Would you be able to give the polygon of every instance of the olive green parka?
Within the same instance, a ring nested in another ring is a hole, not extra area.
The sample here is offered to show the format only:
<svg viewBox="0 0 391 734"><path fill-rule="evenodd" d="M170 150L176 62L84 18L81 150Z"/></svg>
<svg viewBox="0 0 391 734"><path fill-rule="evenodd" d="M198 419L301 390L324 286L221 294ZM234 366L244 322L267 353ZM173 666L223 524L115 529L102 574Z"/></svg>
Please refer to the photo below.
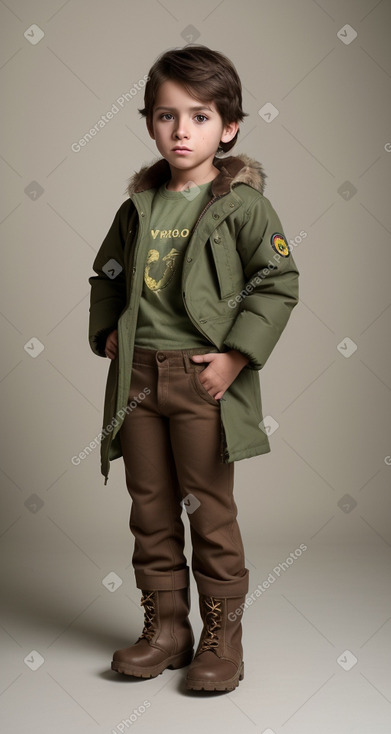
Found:
<svg viewBox="0 0 391 734"><path fill-rule="evenodd" d="M269 438L263 422L259 374L279 339L298 300L298 271L278 215L264 193L266 175L261 164L245 154L215 159L212 164L220 171L212 183L212 197L199 216L192 230L183 261L182 280L182 297L189 319L211 344L211 350L225 351L235 349L248 356L250 360L226 391L220 401L222 449L221 461L230 462L270 452ZM119 433L128 406L138 308L142 292L145 260L150 242L149 225L152 201L157 188L171 177L169 163L163 158L159 158L129 178L127 190L129 196L119 208L93 263L94 276L90 277L89 343L95 354L105 358L105 340L111 331L118 328L118 356L110 362L105 395L102 433L98 434L101 445L101 470L107 484L110 461L122 456Z"/></svg>

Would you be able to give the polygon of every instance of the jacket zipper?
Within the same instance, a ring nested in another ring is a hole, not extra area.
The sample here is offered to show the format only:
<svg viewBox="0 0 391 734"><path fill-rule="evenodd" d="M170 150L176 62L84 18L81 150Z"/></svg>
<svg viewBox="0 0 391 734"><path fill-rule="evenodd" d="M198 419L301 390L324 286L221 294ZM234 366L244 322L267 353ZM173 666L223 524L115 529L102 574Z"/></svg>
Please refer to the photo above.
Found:
<svg viewBox="0 0 391 734"><path fill-rule="evenodd" d="M138 251L140 247L140 243L143 233L143 228L140 222L140 217L139 210L134 201L135 206L137 213L137 221L134 227L134 233L133 237L136 237L136 241L133 256L131 260L132 270L133 272L137 257ZM110 433L110 442L107 447L106 452L105 460L108 465L107 472L105 476L104 486L106 486L108 482L108 477L110 469L109 452L112 440L112 436ZM124 310L126 311L129 307L132 294L132 285L133 279L131 276L129 284L129 293L127 293L127 302ZM119 374L117 374L117 390L118 386ZM130 236L132 230L129 230L127 236ZM119 371L119 364L117 368Z"/></svg>
<svg viewBox="0 0 391 734"><path fill-rule="evenodd" d="M192 236L200 220L209 207L217 200L227 195L228 192L218 196L214 196L208 203L200 214L198 218L191 231L191 236Z"/></svg>
<svg viewBox="0 0 391 734"><path fill-rule="evenodd" d="M218 196L214 196L203 209L198 218L191 231L190 236L190 240L193 235L197 226L207 210L215 201L227 195L227 192L223 194ZM186 302L186 297L184 292L182 292L182 295L186 311L190 319L195 326L201 331L205 338L209 340L208 335L202 330L198 324L195 324L188 309ZM217 344L214 345L218 348Z"/></svg>
<svg viewBox="0 0 391 734"><path fill-rule="evenodd" d="M223 463L227 463L227 459L229 458L229 454L227 449L226 438L223 423L220 414L220 456ZM208 203L200 214L198 218L191 231L191 236L193 236L194 232L200 221L202 217L210 206L217 200L227 195L228 191L227 193L217 196L213 197ZM201 331L204 336L209 340L208 335L200 328L199 324L195 324L189 311L187 306L185 293L182 292L183 301L185 306L186 311L190 319L196 327L197 329ZM215 342L215 345L218 349L218 346ZM226 400L223 397L222 400Z"/></svg>
<svg viewBox="0 0 391 734"><path fill-rule="evenodd" d="M204 208L200 214L198 218L191 231L190 238L192 237L201 219L210 206L217 200L226 196L229 192L228 191L223 194L213 197ZM200 328L199 324L195 324L190 314L187 306L185 293L182 290L182 295L186 311L189 317L192 322L201 332L208 341L209 339L208 335ZM217 344L214 345L218 348Z"/></svg>

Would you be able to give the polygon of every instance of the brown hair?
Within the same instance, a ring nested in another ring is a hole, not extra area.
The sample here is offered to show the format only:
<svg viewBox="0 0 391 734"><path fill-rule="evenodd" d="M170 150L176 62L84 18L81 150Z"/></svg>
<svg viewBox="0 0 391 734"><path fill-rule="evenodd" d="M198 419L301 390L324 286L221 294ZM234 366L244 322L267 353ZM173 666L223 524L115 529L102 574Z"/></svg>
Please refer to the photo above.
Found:
<svg viewBox="0 0 391 734"><path fill-rule="evenodd" d="M193 45L189 44L182 48L169 50L159 56L150 69L144 95L144 108L138 110L141 115L147 118L147 124L152 127L153 109L159 86L167 80L172 80L181 84L192 97L203 102L214 102L224 125L234 122L242 121L247 114L242 110L242 87L239 77L233 64L224 54L210 49L203 45ZM220 142L219 151L227 152L236 144L239 130L230 142L224 143Z"/></svg>

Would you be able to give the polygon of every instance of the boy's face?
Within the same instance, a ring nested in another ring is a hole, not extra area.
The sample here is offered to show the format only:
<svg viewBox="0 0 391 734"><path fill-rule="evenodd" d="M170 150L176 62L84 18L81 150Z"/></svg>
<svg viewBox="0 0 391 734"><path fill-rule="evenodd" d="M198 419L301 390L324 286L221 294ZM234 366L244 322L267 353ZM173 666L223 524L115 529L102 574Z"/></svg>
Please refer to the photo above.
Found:
<svg viewBox="0 0 391 734"><path fill-rule="evenodd" d="M205 170L209 161L211 166L220 142L229 142L235 135L239 126L235 122L225 126L214 102L203 103L191 97L181 85L169 79L160 86L155 102L153 111L152 128L148 127L149 134L156 142L157 147L162 156L169 162L172 171L190 171L201 167ZM178 152L177 147L187 149Z"/></svg>

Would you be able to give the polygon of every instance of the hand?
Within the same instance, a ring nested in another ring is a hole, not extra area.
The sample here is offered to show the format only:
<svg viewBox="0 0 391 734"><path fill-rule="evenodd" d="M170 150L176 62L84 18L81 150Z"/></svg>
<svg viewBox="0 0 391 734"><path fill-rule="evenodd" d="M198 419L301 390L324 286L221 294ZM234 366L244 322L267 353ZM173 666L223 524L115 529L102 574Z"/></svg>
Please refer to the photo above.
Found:
<svg viewBox="0 0 391 734"><path fill-rule="evenodd" d="M118 331L114 329L108 336L106 340L105 348L105 352L106 356L112 360L116 358L118 351Z"/></svg>
<svg viewBox="0 0 391 734"><path fill-rule="evenodd" d="M191 356L191 359L198 363L207 362L210 364L199 374L199 378L205 388L214 399L219 400L223 397L224 393L232 383L243 368L250 360L248 357L237 350L231 350L221 353L210 353Z"/></svg>

